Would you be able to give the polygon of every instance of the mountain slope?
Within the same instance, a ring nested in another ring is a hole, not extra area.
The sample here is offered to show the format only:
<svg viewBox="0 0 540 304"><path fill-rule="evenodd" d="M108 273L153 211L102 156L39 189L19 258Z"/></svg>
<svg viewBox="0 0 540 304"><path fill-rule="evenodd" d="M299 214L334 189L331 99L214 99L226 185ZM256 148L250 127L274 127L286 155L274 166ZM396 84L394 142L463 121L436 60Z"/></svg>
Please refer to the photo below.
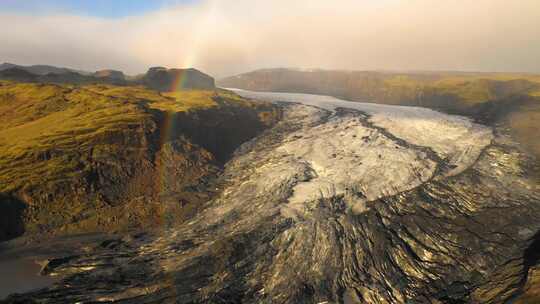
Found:
<svg viewBox="0 0 540 304"><path fill-rule="evenodd" d="M394 72L342 71L320 70L308 71L285 69L264 69L218 80L218 84L223 87L230 87L258 91L293 92L329 95L351 100L389 104L429 106L443 109L454 110L464 109L472 105L494 99L500 99L518 94L529 95L534 95L540 92L540 76L529 74L475 73L449 72Z"/></svg>
<svg viewBox="0 0 540 304"><path fill-rule="evenodd" d="M278 114L268 105L250 103L224 91L183 91L165 95L139 87L119 87L106 85L74 86L0 82L0 186L2 215L12 220L19 219L19 224L0 232L1 239L5 239L21 233L21 225L27 233L48 232L69 232L127 228L145 223L149 225L159 224L166 208L179 212L181 204L190 204L185 209L194 208L209 195L202 187L218 171L221 164L238 145L257 134L276 119ZM156 198L164 195L171 203L171 209Z"/></svg>
<svg viewBox="0 0 540 304"><path fill-rule="evenodd" d="M38 75L55 74L77 73L83 75L91 74L88 72L82 71L68 68L58 67L47 65L35 65L25 66L9 63L2 63L0 66L0 71L12 68L16 68L27 71L27 72Z"/></svg>

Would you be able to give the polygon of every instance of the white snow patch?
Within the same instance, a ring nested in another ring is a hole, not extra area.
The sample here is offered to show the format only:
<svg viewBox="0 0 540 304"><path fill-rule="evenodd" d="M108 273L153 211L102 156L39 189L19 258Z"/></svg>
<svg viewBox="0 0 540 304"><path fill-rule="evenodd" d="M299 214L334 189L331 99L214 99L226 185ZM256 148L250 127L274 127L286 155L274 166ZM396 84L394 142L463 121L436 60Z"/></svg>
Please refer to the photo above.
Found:
<svg viewBox="0 0 540 304"><path fill-rule="evenodd" d="M359 110L370 115L370 121L375 125L383 128L395 136L412 144L431 148L436 153L455 167L447 175L456 175L474 163L484 147L491 143L493 136L491 129L485 126L474 123L469 119L461 116L444 114L427 108L403 106L385 105L371 103L346 101L330 96L292 93L258 92L236 89L229 89L243 97L267 101L296 102L333 111L339 107Z"/></svg>
<svg viewBox="0 0 540 304"><path fill-rule="evenodd" d="M363 126L358 117L333 117L327 122L312 128L308 132L304 130L292 133L284 143L275 150L280 154L291 155L298 163L309 164L314 176L307 181L296 184L293 189L294 193L289 199L289 204L284 208L293 210L285 210L286 214L301 213L306 203L321 197L329 197L354 192L357 198L353 204L360 204L380 198L415 188L432 177L435 171L436 163L427 158L423 152L401 146L377 130Z"/></svg>

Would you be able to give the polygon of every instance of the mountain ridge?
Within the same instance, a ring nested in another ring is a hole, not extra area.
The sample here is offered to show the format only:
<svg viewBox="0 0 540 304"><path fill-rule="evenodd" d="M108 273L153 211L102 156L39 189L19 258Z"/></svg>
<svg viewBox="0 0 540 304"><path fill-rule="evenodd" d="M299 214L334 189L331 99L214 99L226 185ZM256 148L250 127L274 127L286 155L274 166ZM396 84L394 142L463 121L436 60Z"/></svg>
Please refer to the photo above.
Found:
<svg viewBox="0 0 540 304"><path fill-rule="evenodd" d="M188 68L182 69L174 68L170 69L163 67L152 67L144 74L133 76L127 76L122 71L107 69L97 71L92 73L86 72L82 72L70 69L43 65L30 66L26 67L7 63L4 63L0 69L0 80L10 80L22 82L65 84L83 85L86 84L107 84L127 86L130 85L142 85L148 88L163 92L167 92L186 89L215 89L215 83L214 78L194 68Z"/></svg>
<svg viewBox="0 0 540 304"><path fill-rule="evenodd" d="M61 74L65 73L74 72L83 75L88 75L92 73L90 72L69 68L64 67L60 67L49 65L44 65L40 64L36 65L20 65L7 62L3 62L5 63L0 64L0 71L11 68L17 68L38 75L45 75L50 73L57 74Z"/></svg>

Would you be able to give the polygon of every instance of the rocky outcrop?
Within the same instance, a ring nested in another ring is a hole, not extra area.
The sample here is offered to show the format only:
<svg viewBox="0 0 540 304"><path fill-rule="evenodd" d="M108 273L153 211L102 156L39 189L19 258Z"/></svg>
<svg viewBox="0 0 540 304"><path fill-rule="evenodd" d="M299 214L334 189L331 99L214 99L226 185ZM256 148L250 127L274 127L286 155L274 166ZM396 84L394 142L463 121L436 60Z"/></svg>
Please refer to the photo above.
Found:
<svg viewBox="0 0 540 304"><path fill-rule="evenodd" d="M140 80L141 83L149 88L164 92L169 92L184 89L215 89L214 79L211 77L195 69L169 69L161 67L152 67L147 72Z"/></svg>
<svg viewBox="0 0 540 304"><path fill-rule="evenodd" d="M108 83L118 85L123 85L127 84L126 77L122 71L120 71L107 69L105 70L101 70L97 71L92 75L95 77L106 83Z"/></svg>

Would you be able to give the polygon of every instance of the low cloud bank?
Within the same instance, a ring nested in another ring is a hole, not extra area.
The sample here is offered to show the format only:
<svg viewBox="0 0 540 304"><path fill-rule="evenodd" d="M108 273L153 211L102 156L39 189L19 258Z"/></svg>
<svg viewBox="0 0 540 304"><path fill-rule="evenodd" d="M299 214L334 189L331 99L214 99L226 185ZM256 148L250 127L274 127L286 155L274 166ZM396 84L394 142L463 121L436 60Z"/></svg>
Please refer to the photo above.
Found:
<svg viewBox="0 0 540 304"><path fill-rule="evenodd" d="M166 8L140 16L115 19L106 19L58 14L36 15L0 14L0 60L23 64L45 63L89 70L108 68L120 69L132 74L144 72L149 66L160 65L171 67L195 67L219 77L265 67L295 67L339 69L462 70L540 72L540 2L536 0L507 1L503 0L447 1L413 0L408 1L390 0L373 1L363 0L324 1L320 0L281 0L263 1L241 0L209 0Z"/></svg>

